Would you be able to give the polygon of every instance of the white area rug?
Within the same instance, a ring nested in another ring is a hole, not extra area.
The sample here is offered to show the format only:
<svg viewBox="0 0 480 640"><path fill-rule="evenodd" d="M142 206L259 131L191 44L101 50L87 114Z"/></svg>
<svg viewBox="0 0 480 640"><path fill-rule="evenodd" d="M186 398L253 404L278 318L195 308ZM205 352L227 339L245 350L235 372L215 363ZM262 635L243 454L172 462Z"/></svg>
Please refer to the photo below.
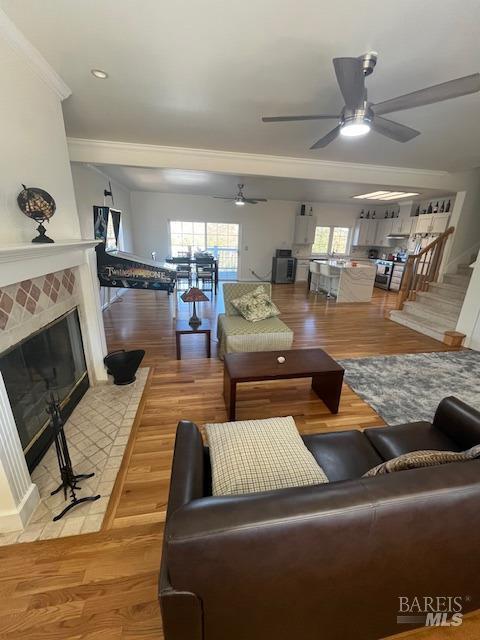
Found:
<svg viewBox="0 0 480 640"><path fill-rule="evenodd" d="M125 386L103 385L89 389L75 409L65 425L65 432L75 474L95 472L95 477L80 482L81 490L77 492L77 498L98 494L102 497L94 502L84 503L73 508L58 522L51 521L69 502L64 500L63 491L53 496L49 494L61 484L54 443L49 449L40 463L32 472L32 481L38 486L41 502L24 530L7 534L0 534L0 546L92 532L100 530L117 475L120 467L148 375L148 368L140 368L135 383Z"/></svg>

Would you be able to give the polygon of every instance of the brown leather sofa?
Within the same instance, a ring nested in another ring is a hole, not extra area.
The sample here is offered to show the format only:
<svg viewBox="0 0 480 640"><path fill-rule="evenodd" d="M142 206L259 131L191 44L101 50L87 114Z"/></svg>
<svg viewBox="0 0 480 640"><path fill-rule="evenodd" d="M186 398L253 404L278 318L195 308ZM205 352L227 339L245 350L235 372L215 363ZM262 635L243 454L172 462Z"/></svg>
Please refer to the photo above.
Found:
<svg viewBox="0 0 480 640"><path fill-rule="evenodd" d="M400 597L461 596L464 612L480 607L480 460L406 471L370 478L360 477L373 466L402 453L422 449L463 450L480 443L480 413L452 397L441 401L432 424L421 422L391 427L303 436L304 441L331 481L327 484L231 497L212 497L209 457L198 428L190 422L180 422L176 438L159 591L166 640L372 640L411 629L416 625L397 624Z"/></svg>

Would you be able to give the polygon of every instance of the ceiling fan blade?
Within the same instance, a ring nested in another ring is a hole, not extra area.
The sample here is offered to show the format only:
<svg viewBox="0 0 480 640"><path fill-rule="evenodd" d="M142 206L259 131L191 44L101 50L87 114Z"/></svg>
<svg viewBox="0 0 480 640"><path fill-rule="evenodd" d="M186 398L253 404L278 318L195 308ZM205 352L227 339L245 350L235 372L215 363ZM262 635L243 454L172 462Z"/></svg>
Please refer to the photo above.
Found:
<svg viewBox="0 0 480 640"><path fill-rule="evenodd" d="M480 72L436 85L407 94L373 105L372 106L374 113L379 115L413 108L447 100L480 91Z"/></svg>
<svg viewBox="0 0 480 640"><path fill-rule="evenodd" d="M336 127L312 145L310 149L324 148L338 136L340 132L341 126L339 125Z"/></svg>
<svg viewBox="0 0 480 640"><path fill-rule="evenodd" d="M374 131L399 142L407 142L420 134L420 132L407 126L375 115L371 127Z"/></svg>
<svg viewBox="0 0 480 640"><path fill-rule="evenodd" d="M235 200L235 198L229 197L216 196L212 196L213 198L227 200L233 200L231 201Z"/></svg>
<svg viewBox="0 0 480 640"><path fill-rule="evenodd" d="M261 198L246 198L243 200L247 203L252 204L256 204L260 202L267 202L267 199Z"/></svg>
<svg viewBox="0 0 480 640"><path fill-rule="evenodd" d="M309 115L287 116L280 116L266 117L262 117L262 122L277 122L300 121L314 120L331 119L339 119L340 115L328 115L325 114L321 115Z"/></svg>
<svg viewBox="0 0 480 640"><path fill-rule="evenodd" d="M339 87L345 101L345 105L351 109L358 108L364 100L365 96L365 81L362 62L359 58L344 57L332 59Z"/></svg>

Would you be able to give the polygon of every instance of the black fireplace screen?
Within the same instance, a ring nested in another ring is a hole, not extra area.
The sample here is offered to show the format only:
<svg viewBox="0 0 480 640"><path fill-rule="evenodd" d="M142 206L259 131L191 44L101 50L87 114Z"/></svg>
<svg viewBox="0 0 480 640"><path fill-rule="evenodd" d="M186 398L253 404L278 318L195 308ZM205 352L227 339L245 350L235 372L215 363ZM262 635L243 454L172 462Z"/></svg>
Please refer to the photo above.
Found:
<svg viewBox="0 0 480 640"><path fill-rule="evenodd" d="M58 395L62 409L62 417L66 419L89 386L78 314L77 310L73 310L15 346L0 356L0 370L2 374L20 438L30 470L34 468L50 445L53 438L48 421L49 417L46 411L46 401L52 391Z"/></svg>

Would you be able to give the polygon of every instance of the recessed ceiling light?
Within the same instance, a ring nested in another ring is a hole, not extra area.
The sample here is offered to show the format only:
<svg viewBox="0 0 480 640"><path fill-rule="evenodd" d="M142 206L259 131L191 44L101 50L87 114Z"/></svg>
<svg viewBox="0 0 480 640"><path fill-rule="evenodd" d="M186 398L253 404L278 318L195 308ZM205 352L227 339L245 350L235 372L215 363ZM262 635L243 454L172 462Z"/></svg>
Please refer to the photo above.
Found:
<svg viewBox="0 0 480 640"><path fill-rule="evenodd" d="M99 79L107 79L109 74L104 71L99 69L92 69L91 72L93 76Z"/></svg>
<svg viewBox="0 0 480 640"><path fill-rule="evenodd" d="M377 191L369 193L355 196L352 197L356 199L379 200L385 201L394 200L409 197L417 196L420 193L412 192L388 191Z"/></svg>

